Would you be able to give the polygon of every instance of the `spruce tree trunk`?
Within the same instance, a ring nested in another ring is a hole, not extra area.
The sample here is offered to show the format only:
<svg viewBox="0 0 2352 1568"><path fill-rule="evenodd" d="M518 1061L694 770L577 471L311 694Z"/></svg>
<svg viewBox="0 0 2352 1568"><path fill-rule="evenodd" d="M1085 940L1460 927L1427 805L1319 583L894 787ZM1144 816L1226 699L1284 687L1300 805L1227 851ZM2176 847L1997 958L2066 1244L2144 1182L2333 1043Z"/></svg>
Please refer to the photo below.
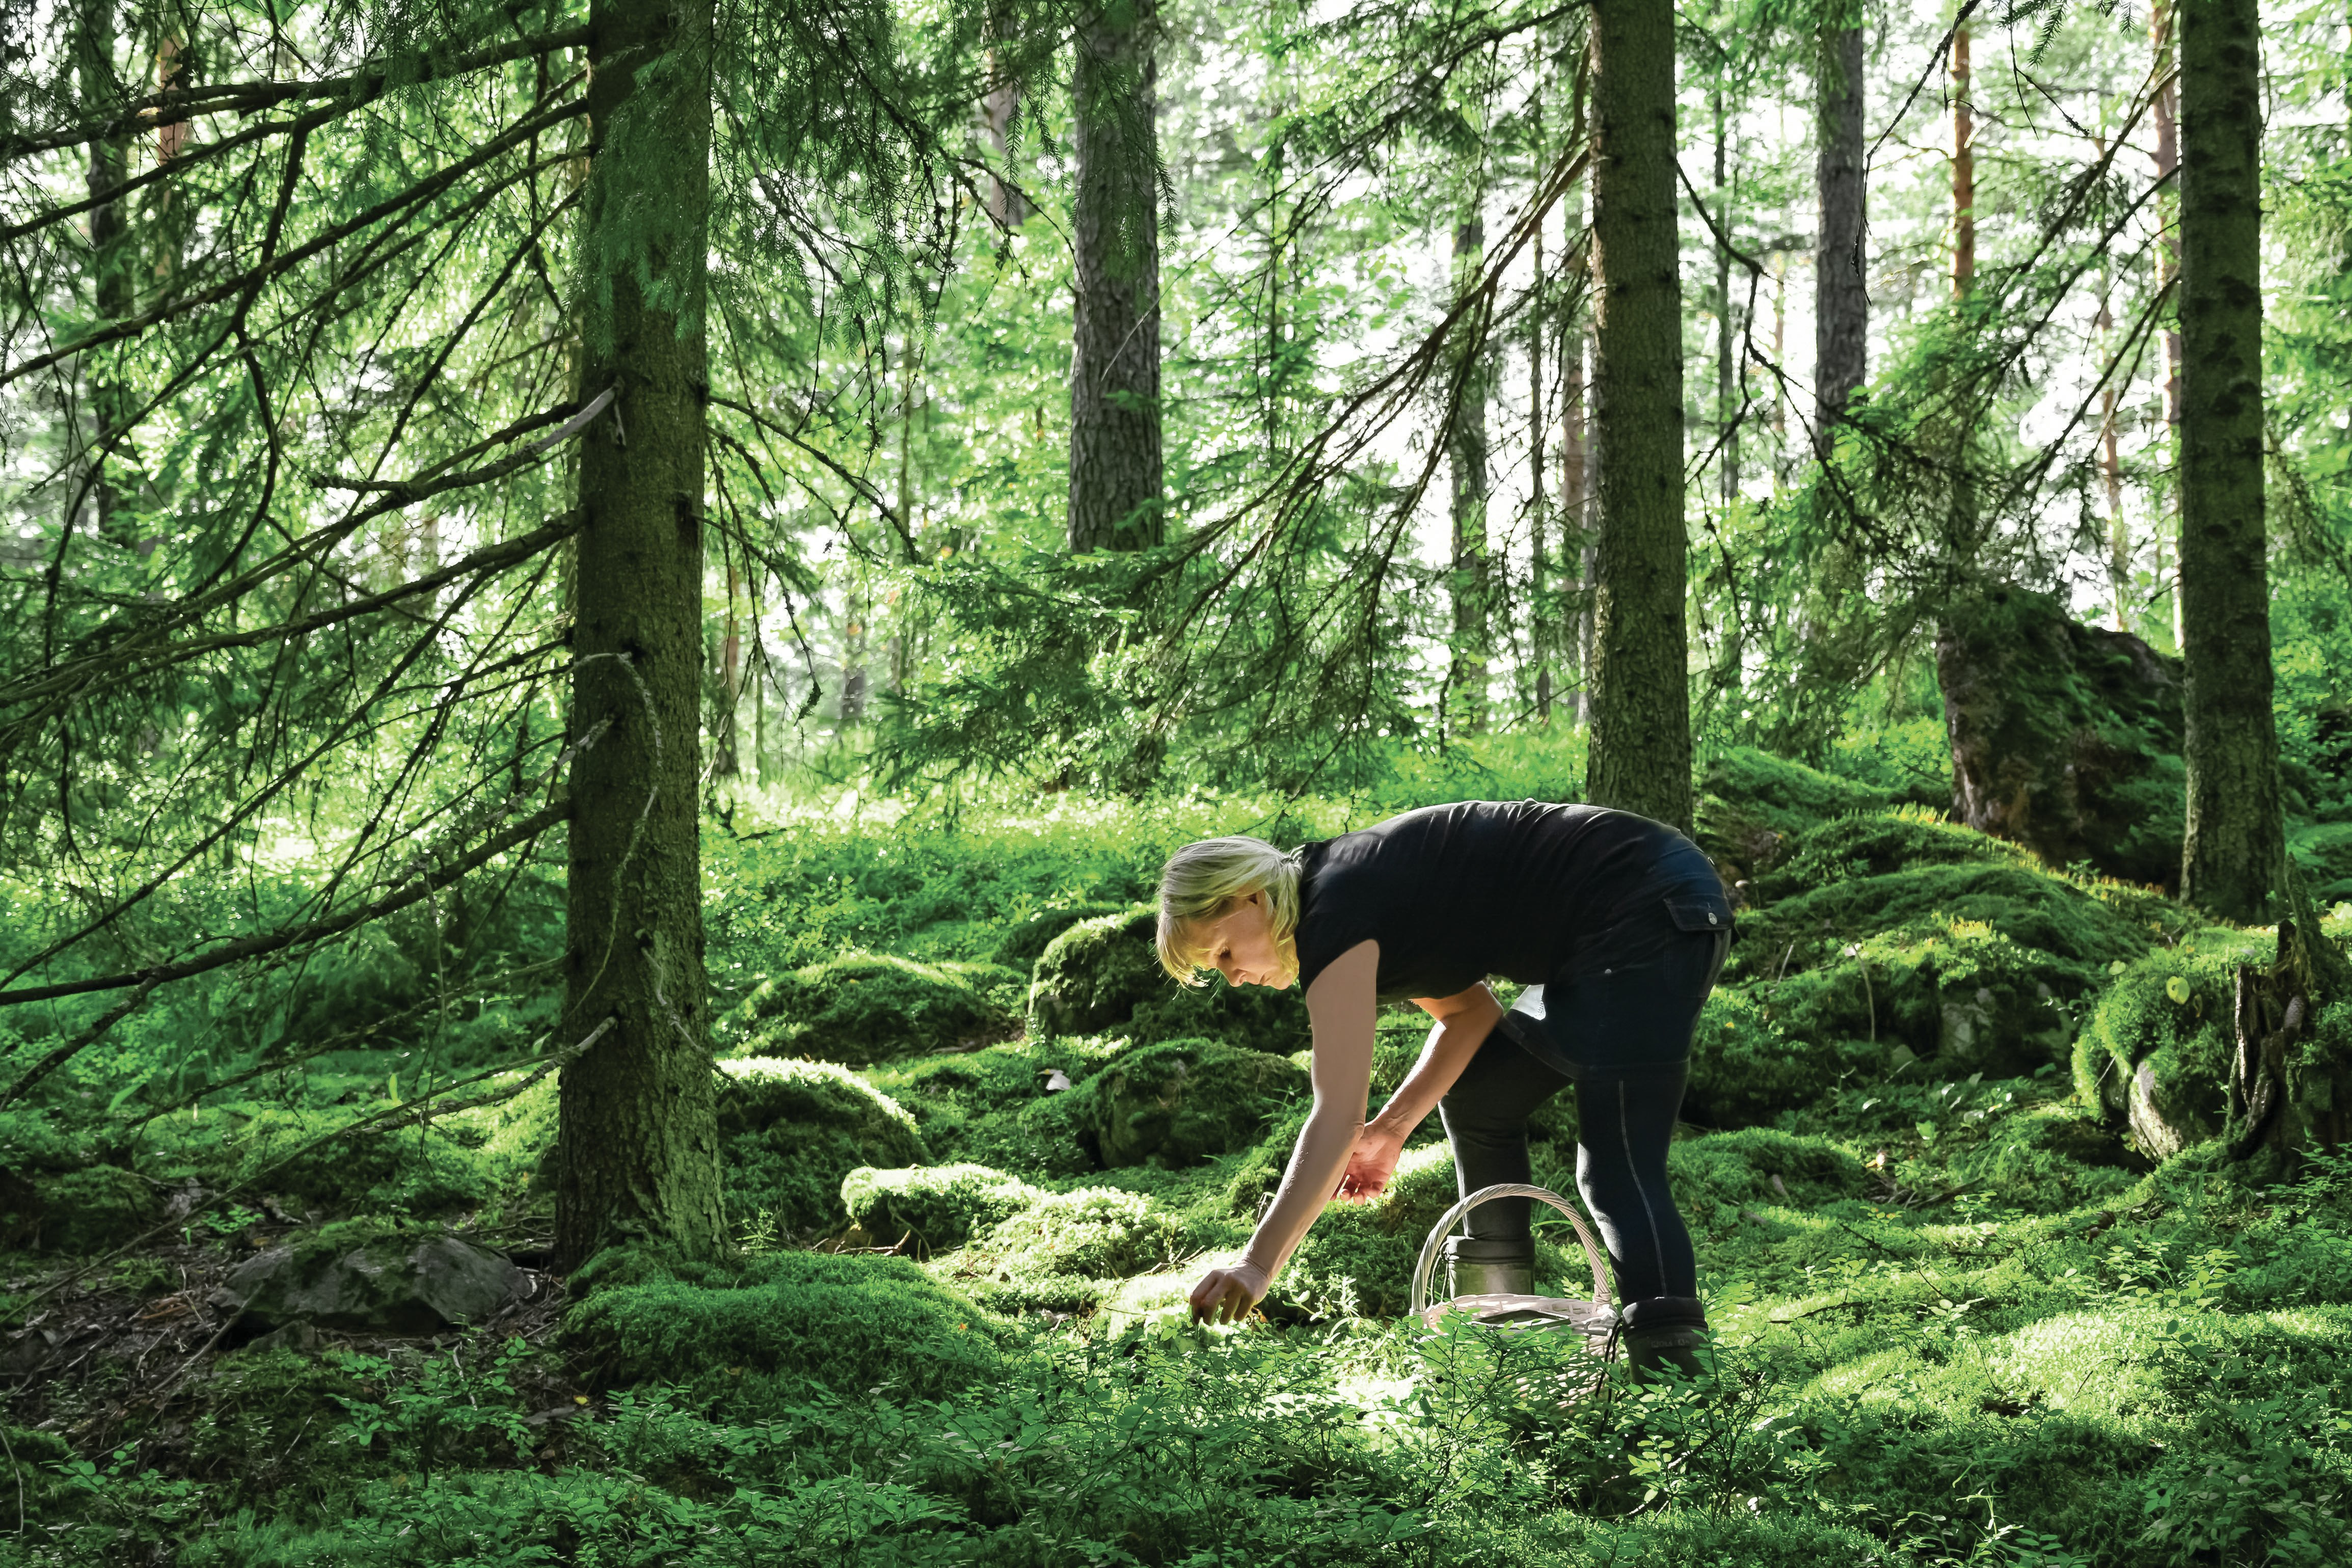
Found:
<svg viewBox="0 0 2352 1568"><path fill-rule="evenodd" d="M1820 51L1817 174L1820 227L1816 255L1816 439L1825 455L1831 429L1865 378L1868 302L1864 252L1866 208L1864 95L1864 29L1853 26L1825 32Z"/></svg>
<svg viewBox="0 0 2352 1568"><path fill-rule="evenodd" d="M1073 216L1076 282L1067 541L1071 552L1139 549L1163 541L1163 467L1160 395L1156 84L1153 40L1157 16L1149 0L1139 0L1118 19L1100 12L1078 29L1073 79L1073 123L1077 171Z"/></svg>
<svg viewBox="0 0 2352 1568"><path fill-rule="evenodd" d="M2155 135L2153 174L2159 183L2175 178L2179 165L2178 115L2179 87L2172 75L2174 56L2173 11L2168 4L2152 6L2150 28L2154 54L2153 69L2158 83L2150 109ZM2180 420L2180 366L2182 353L2176 302L2163 318L2160 408L2165 425L2165 450L2177 464ZM2166 514L2156 525L2157 548L2156 576L2172 584L2168 593L2175 649L2182 643L2181 612L2177 574L2165 571L2164 554L2168 533L2177 555L2179 490L2177 476L2166 494ZM2154 252L2156 285L2159 289L2172 284L2179 275L2179 245L2177 217L2178 184L2170 195L2159 193L2156 205L2161 228Z"/></svg>
<svg viewBox="0 0 2352 1568"><path fill-rule="evenodd" d="M86 182L88 197L98 203L88 215L93 304L101 321L119 321L131 314L131 257L123 201L109 197L127 178L127 146L121 138L104 138L90 142ZM118 493L107 469L101 445L128 416L121 390L110 371L115 351L104 350L86 357L83 368L91 424L92 469L89 493L95 534L135 549L142 558L152 551L152 542L120 538ZM84 0L76 43L78 86L82 101L93 114L110 110L121 93L112 61L118 42L114 0Z"/></svg>
<svg viewBox="0 0 2352 1568"><path fill-rule="evenodd" d="M598 421L583 438L572 735L597 738L572 765L564 1030L573 1039L611 1020L604 1037L562 1071L556 1250L567 1268L623 1239L661 1240L691 1256L714 1255L724 1244L699 896L698 801L707 352L702 331L709 199L710 0L595 0L589 112L594 145L581 237L593 300L608 289L609 311L589 330L583 393L617 385L616 417ZM639 258L659 289L653 299L639 289Z"/></svg>
<svg viewBox="0 0 2352 1568"><path fill-rule="evenodd" d="M1453 618L1453 639L1443 726L1447 736L1482 733L1486 726L1486 686L1490 643L1487 521L1489 447L1486 419L1487 371L1482 353L1459 366L1460 395L1448 437L1453 542L1449 591ZM1475 216L1456 225L1453 238L1453 262L1457 290L1477 277L1483 259L1484 221Z"/></svg>
<svg viewBox="0 0 2352 1568"><path fill-rule="evenodd" d="M2180 12L2181 107L2180 326L2183 339L2179 569L2186 690L2187 831L2180 883L2182 899L2219 917L2249 921L2263 919L2283 852L2267 585L2263 461L2259 26L2255 0L2194 0Z"/></svg>
<svg viewBox="0 0 2352 1568"><path fill-rule="evenodd" d="M1950 49L1949 63L1953 150L1950 170L1954 230L1954 243L1951 277L1954 298L1966 297L1972 286L1976 247L1973 118L1970 94L1972 75L1969 31L1964 24L1954 30Z"/></svg>
<svg viewBox="0 0 2352 1568"><path fill-rule="evenodd" d="M1594 689L1588 795L1593 803L1623 807L1688 830L1691 825L1691 750L1685 608L1687 554L1685 521L1683 370L1677 245L1674 9L1667 0L1595 0L1594 15L1596 394L1600 454Z"/></svg>

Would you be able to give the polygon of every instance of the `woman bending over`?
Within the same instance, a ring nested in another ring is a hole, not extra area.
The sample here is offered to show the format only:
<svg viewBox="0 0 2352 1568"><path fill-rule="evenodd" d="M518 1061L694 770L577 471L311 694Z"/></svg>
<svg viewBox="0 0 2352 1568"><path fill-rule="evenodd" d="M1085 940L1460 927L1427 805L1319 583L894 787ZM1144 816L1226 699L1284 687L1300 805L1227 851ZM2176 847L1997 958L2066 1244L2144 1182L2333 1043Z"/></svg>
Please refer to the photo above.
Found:
<svg viewBox="0 0 2352 1568"><path fill-rule="evenodd" d="M1706 1328L1690 1237L1667 1189L1666 1153L1685 1086L1696 1017L1724 960L1732 924L1728 900L1708 858L1675 829L1628 812L1583 805L1477 802L1425 808L1284 855L1255 837L1199 841L1175 853L1162 873L1157 944L1163 966L1187 985L1213 968L1233 984L1304 985L1312 1031L1313 1107L1275 1198L1237 1264L1208 1272L1190 1295L1195 1317L1237 1319L1251 1310L1331 1197L1367 1200L1383 1189L1412 1130L1435 1107L1451 1144L1462 1195L1496 1184L1529 1181L1528 1119L1566 1084L1579 1085L1578 1186L1604 1241L1616 1276L1623 1341L1638 1374L1667 1363L1695 1374ZM1486 1203L1468 1215L1469 1237L1448 1242L1454 1275L1466 1290L1527 1293L1533 1285L1529 1201L1520 1197ZM1418 1061L1378 1117L1365 1122L1379 1004L1409 998L1436 1020ZM1484 982L1491 974L1529 986L1506 1015Z"/></svg>

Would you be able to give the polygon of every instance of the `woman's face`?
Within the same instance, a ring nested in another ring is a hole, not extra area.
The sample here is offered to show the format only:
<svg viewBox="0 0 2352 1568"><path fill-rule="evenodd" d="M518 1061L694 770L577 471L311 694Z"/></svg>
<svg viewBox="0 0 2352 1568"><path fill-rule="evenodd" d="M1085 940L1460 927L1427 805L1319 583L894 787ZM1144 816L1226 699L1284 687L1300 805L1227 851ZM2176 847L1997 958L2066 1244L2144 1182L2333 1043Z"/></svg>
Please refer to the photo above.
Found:
<svg viewBox="0 0 2352 1568"><path fill-rule="evenodd" d="M1286 986L1293 977L1291 964L1272 934L1265 895L1260 891L1240 896L1224 914L1207 923L1202 931L1202 950L1208 963L1233 985L1252 984L1277 987Z"/></svg>

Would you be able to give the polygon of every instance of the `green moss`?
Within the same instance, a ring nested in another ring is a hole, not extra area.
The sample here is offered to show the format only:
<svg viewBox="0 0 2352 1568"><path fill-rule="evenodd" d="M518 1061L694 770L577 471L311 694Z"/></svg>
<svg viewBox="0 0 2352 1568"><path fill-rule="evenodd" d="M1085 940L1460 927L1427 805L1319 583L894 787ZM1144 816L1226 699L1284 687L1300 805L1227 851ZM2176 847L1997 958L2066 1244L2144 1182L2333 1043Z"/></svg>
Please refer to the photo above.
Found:
<svg viewBox="0 0 2352 1568"><path fill-rule="evenodd" d="M1308 1233L1270 1293L1276 1304L1316 1316L1391 1316L1407 1310L1412 1269L1429 1229L1458 1196L1450 1148L1439 1142L1407 1151L1384 1193L1369 1204L1332 1204ZM1235 1196L1255 1205L1255 1199L1237 1176ZM1272 1192L1260 1172L1252 1172L1265 1191ZM1271 1173L1278 1184L1278 1165Z"/></svg>
<svg viewBox="0 0 2352 1568"><path fill-rule="evenodd" d="M1777 1020L1775 1011L1748 989L1723 986L1711 994L1703 1009L1696 1035L1685 1114L1692 1121L1720 1129L1741 1126L1814 1100L1848 1076L1883 1074L1892 1045L1846 1037L1826 1031L1793 1036Z"/></svg>
<svg viewBox="0 0 2352 1568"><path fill-rule="evenodd" d="M256 1349L224 1355L210 1377L194 1386L195 1411L188 1426L189 1463L197 1475L235 1480L236 1491L249 1496L279 1493L291 1485L324 1486L334 1475L353 1469L365 1449L328 1440L344 1416L346 1403L362 1397L362 1383L340 1361L278 1348Z"/></svg>
<svg viewBox="0 0 2352 1568"><path fill-rule="evenodd" d="M1032 1035L1087 1035L1116 1030L1141 1042L1205 1037L1251 1049L1286 1056L1310 1044L1303 999L1297 991L1231 986L1217 979L1199 987L1178 986L1160 966L1153 943L1158 918L1152 905L1136 905L1123 913L1076 922L1055 939L1036 962L1029 990L1029 1028Z"/></svg>
<svg viewBox="0 0 2352 1568"><path fill-rule="evenodd" d="M1285 1102L1307 1093L1307 1072L1291 1060L1202 1039L1179 1039L1137 1047L1103 1065L1079 1089L1076 1110L1093 1130L1104 1164L1118 1166L1150 1161L1178 1166L1248 1147Z"/></svg>
<svg viewBox="0 0 2352 1568"><path fill-rule="evenodd" d="M1080 921L1119 913L1122 906L1106 903L1086 902L1061 909L1048 910L1031 914L1004 928L992 955L994 963L1028 973L1054 940Z"/></svg>
<svg viewBox="0 0 2352 1568"><path fill-rule="evenodd" d="M564 1343L599 1386L660 1383L680 1385L699 1400L720 1404L773 1404L814 1387L854 1396L887 1384L907 1395L926 1399L1003 1374L1005 1359L1002 1330L982 1311L903 1259L783 1251L751 1261L738 1282L715 1285L656 1277L604 1289L566 1315Z"/></svg>
<svg viewBox="0 0 2352 1568"><path fill-rule="evenodd" d="M152 1184L144 1177L113 1165L99 1164L34 1182L40 1204L39 1243L43 1250L75 1255L100 1252L135 1238L162 1219L163 1201Z"/></svg>
<svg viewBox="0 0 2352 1568"><path fill-rule="evenodd" d="M2073 1062L2079 1092L2113 1120L2126 1121L2140 1149L2159 1159L2221 1131L2225 1116L2227 1071L2235 1045L2231 1015L2236 967L2267 959L2273 943L2268 934L2208 927L2175 948L2160 949L2118 969L2095 1012Z"/></svg>
<svg viewBox="0 0 2352 1568"><path fill-rule="evenodd" d="M894 1168L926 1163L929 1156L909 1113L860 1076L835 1063L754 1058L721 1061L718 1112L723 1145L722 1180L730 1218L740 1226L761 1218L780 1236L797 1238L840 1226L839 1193L848 1173L864 1166Z"/></svg>
<svg viewBox="0 0 2352 1568"><path fill-rule="evenodd" d="M802 1056L860 1068L888 1057L951 1049L1005 1031L1011 1020L991 996L991 989L1017 987L1019 974L992 965L932 964L892 954L854 952L769 977L754 989L734 1020L735 1053L747 1056Z"/></svg>
<svg viewBox="0 0 2352 1568"><path fill-rule="evenodd" d="M1762 1128L1750 1128L1677 1142L1669 1151L1669 1173L1678 1185L1688 1184L1715 1204L1761 1204L1815 1208L1832 1201L1862 1197L1870 1187L1870 1173L1851 1151L1833 1140Z"/></svg>
<svg viewBox="0 0 2352 1568"><path fill-rule="evenodd" d="M891 1064L875 1070L871 1079L910 1108L927 1147L941 1161L980 1163L1033 1181L1071 1177L1096 1170L1098 1164L1091 1136L1069 1092L1048 1089L1056 1073L1072 1085L1083 1079L1116 1047L1113 1043L1055 1039L1026 1039L966 1054Z"/></svg>
<svg viewBox="0 0 2352 1568"><path fill-rule="evenodd" d="M885 1245L909 1240L924 1253L949 1249L1047 1197L1044 1190L989 1167L962 1163L887 1171L865 1166L849 1173L842 1184L842 1201L851 1221Z"/></svg>
<svg viewBox="0 0 2352 1568"><path fill-rule="evenodd" d="M478 1205L496 1195L505 1172L499 1160L472 1146L478 1137L472 1123L446 1127L435 1123L379 1132L331 1136L355 1119L350 1110L341 1106L317 1109L256 1108L254 1115L225 1138L217 1128L178 1130L177 1152L191 1160L201 1180L252 1184L257 1190L291 1200L294 1205L333 1215L397 1212L433 1216Z"/></svg>
<svg viewBox="0 0 2352 1568"><path fill-rule="evenodd" d="M1826 821L1851 813L1886 805L1888 793L1751 748L1736 746L1714 756L1700 782L1695 814L1696 840L1733 881L1759 875L1782 860L1793 841Z"/></svg>

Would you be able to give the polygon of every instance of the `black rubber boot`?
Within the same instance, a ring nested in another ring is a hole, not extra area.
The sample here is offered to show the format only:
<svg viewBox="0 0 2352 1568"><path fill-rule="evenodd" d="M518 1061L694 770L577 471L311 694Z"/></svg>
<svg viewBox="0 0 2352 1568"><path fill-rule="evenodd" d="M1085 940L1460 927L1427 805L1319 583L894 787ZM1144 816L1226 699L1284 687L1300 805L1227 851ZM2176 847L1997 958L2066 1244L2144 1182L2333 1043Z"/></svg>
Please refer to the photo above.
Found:
<svg viewBox="0 0 2352 1568"><path fill-rule="evenodd" d="M1702 1301L1694 1298L1655 1297L1627 1303L1620 1317L1619 1335L1633 1377L1638 1383L1659 1383L1661 1368L1671 1367L1685 1379L1697 1381L1713 1375L1713 1355Z"/></svg>
<svg viewBox="0 0 2352 1568"><path fill-rule="evenodd" d="M1455 1299L1466 1295L1506 1294L1528 1295L1533 1292L1533 1241L1496 1241L1470 1237L1450 1237L1444 1245L1449 1294Z"/></svg>

